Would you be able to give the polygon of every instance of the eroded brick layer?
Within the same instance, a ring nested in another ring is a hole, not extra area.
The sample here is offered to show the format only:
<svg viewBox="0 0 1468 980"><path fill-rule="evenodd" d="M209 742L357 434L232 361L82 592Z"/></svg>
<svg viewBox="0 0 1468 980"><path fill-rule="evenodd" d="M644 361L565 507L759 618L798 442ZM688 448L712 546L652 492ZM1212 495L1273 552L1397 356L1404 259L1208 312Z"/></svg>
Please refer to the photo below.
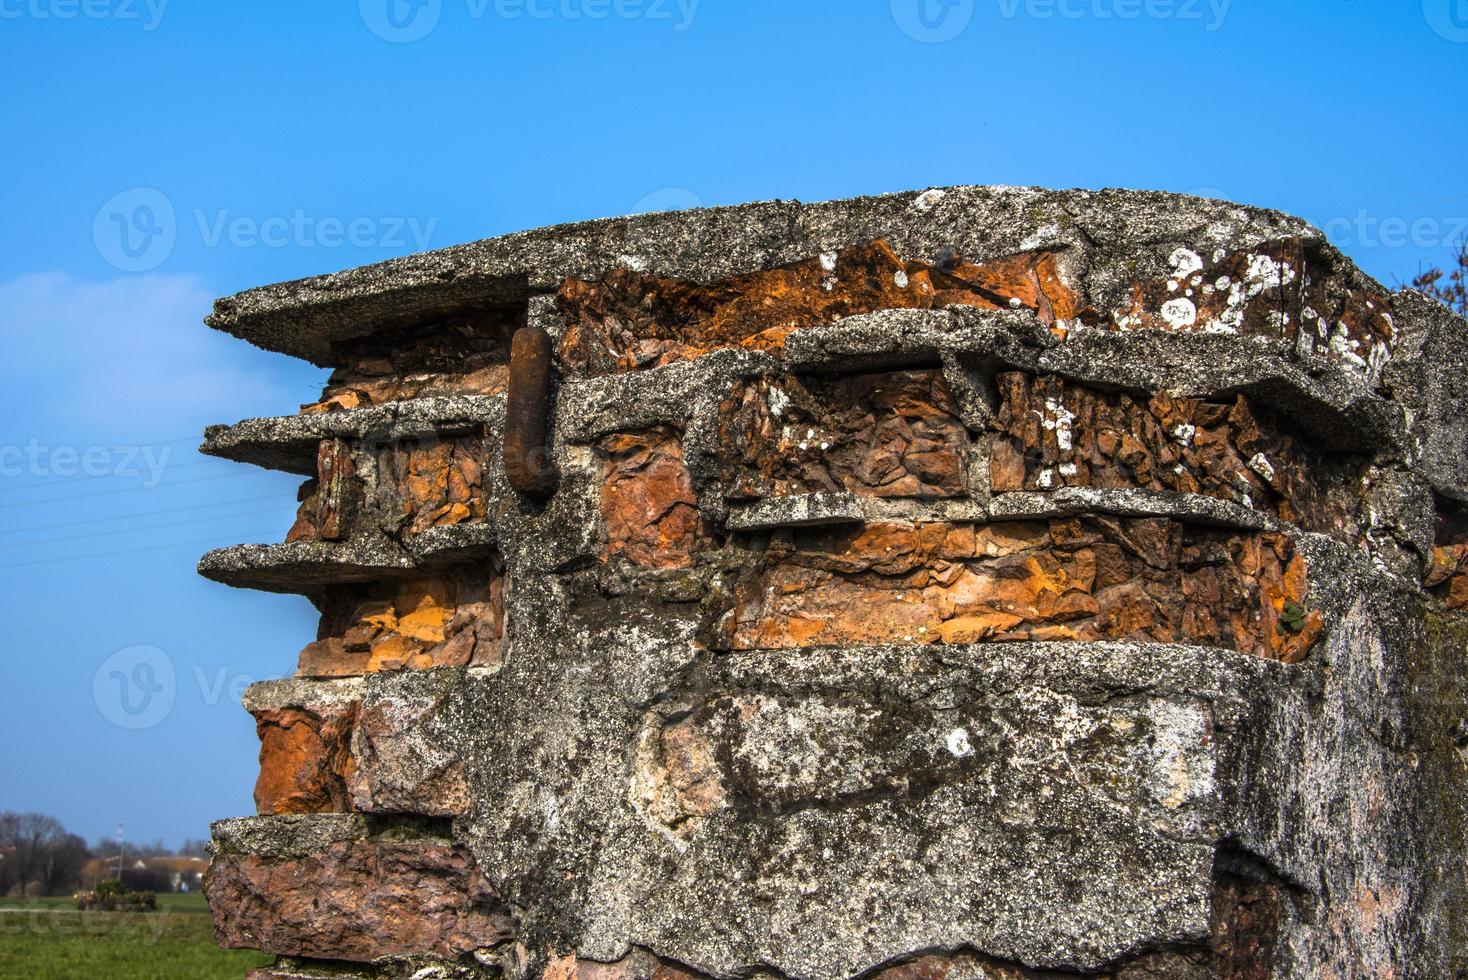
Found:
<svg viewBox="0 0 1468 980"><path fill-rule="evenodd" d="M1390 303L1386 295L1344 285L1338 258L1315 244L1291 236L1245 250L1219 249L1207 255L1183 248L1172 253L1170 277L1138 281L1132 286L1130 304L1115 315L1110 326L1118 330L1148 329L1267 336L1292 340L1310 352L1351 365L1376 377L1390 358L1398 331L1389 313Z"/></svg>
<svg viewBox="0 0 1468 980"><path fill-rule="evenodd" d="M1353 540L1358 537L1364 477L1370 462L1362 457L1313 451L1271 414L1257 410L1242 396L1225 403L1179 398L1161 392L1146 398L1120 393L1103 393L1053 375L1037 376L1007 371L996 378L1000 405L993 424L999 435L991 447L990 479L993 492L1047 490L1063 487L1133 488L1205 495L1242 503L1313 530Z"/></svg>
<svg viewBox="0 0 1468 980"><path fill-rule="evenodd" d="M1452 610L1468 610L1468 506L1439 500L1436 525L1435 544L1424 584Z"/></svg>
<svg viewBox="0 0 1468 980"><path fill-rule="evenodd" d="M1026 253L975 266L953 255L945 268L901 258L882 240L812 257L792 265L703 285L620 268L597 282L566 281L558 297L568 325L561 347L561 359L571 370L596 374L638 370L696 358L712 350L731 347L778 352L791 332L855 315L887 309L932 309L956 304L984 309L1027 308L1050 319L1076 313L1081 302L1057 275L1053 253Z"/></svg>
<svg viewBox="0 0 1468 980"><path fill-rule="evenodd" d="M844 490L877 497L946 498L966 496L969 438L943 374L935 369L829 378L787 376L755 379L737 385L719 409L717 458L728 497L736 500Z"/></svg>
<svg viewBox="0 0 1468 980"><path fill-rule="evenodd" d="M723 638L731 649L749 649L943 642L1143 640L1211 645L1295 663L1307 654L1321 627L1319 614L1309 612L1306 562L1286 535L1218 531L1160 519L1132 520L1093 516L1075 519L976 526L971 524L871 525L857 529L819 529L779 533L771 540L758 571L739 586L735 607L723 617Z"/></svg>
<svg viewBox="0 0 1468 980"><path fill-rule="evenodd" d="M683 454L681 435L665 428L640 432L615 434L602 439L597 446L603 472L601 503L608 541L607 558L621 557L638 566L652 569L687 567L695 552L711 542L711 530L698 511L696 494Z"/></svg>
<svg viewBox="0 0 1468 980"><path fill-rule="evenodd" d="M431 528L483 521L486 514L484 491L484 464L489 452L482 437L473 438L398 442L376 447L377 483L394 497L402 533L416 534Z"/></svg>
<svg viewBox="0 0 1468 980"><path fill-rule="evenodd" d="M359 509L365 490L355 471L351 442L339 439L328 439L319 443L317 459L317 477L303 485L299 495L301 503L296 520L287 535L287 541L338 541L347 537L349 524Z"/></svg>
<svg viewBox="0 0 1468 980"><path fill-rule="evenodd" d="M352 702L319 708L284 707L255 712L257 733L261 741L260 772L254 795L259 814L341 813L351 810L348 782L356 765L351 752L351 740L358 721L359 704Z"/></svg>
<svg viewBox="0 0 1468 980"><path fill-rule="evenodd" d="M492 560L478 567L452 574L426 576L369 586L339 586L328 590L322 601L323 613L319 639L301 652L298 673L302 677L346 677L393 670L492 665L501 661L504 641L504 577Z"/></svg>
<svg viewBox="0 0 1468 980"><path fill-rule="evenodd" d="M302 407L303 414L342 411L416 398L450 394L500 395L507 387L509 338L523 317L523 312L513 308L490 308L443 318L428 324L414 324L395 330L382 331L336 345L333 357L341 366L334 371L320 400Z"/></svg>
<svg viewBox="0 0 1468 980"><path fill-rule="evenodd" d="M217 855L209 872L208 889L214 907L229 912L215 917L216 938L224 947L257 949L276 954L366 962L387 956L415 954L453 958L512 938L514 926L465 847L437 839L384 837L333 842L308 855L277 857L227 852Z"/></svg>

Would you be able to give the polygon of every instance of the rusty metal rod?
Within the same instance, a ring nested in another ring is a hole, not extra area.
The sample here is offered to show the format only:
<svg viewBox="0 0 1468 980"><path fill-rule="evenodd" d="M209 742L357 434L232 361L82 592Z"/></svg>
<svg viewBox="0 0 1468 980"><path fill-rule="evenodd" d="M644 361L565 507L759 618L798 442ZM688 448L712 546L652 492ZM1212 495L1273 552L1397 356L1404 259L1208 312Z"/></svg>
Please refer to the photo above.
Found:
<svg viewBox="0 0 1468 980"><path fill-rule="evenodd" d="M528 326L517 330L512 341L506 423L503 448L505 469L510 483L519 492L536 499L547 499L555 493L559 480L559 469L551 457L548 446L552 373L552 340L546 331L538 327Z"/></svg>

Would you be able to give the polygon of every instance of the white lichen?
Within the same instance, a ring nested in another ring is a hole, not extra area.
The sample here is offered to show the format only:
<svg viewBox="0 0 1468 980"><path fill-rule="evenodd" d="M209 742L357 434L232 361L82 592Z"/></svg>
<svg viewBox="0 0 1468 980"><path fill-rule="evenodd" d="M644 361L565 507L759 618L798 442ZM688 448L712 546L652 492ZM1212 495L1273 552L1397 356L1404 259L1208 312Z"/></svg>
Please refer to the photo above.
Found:
<svg viewBox="0 0 1468 980"><path fill-rule="evenodd" d="M913 205L919 212L927 212L937 205L946 195L946 191L939 189L930 189L920 194L914 201Z"/></svg>
<svg viewBox="0 0 1468 980"><path fill-rule="evenodd" d="M1183 329L1194 326L1197 322L1197 308L1192 300L1184 298L1177 298L1165 303L1161 309L1160 314L1172 329Z"/></svg>
<svg viewBox="0 0 1468 980"><path fill-rule="evenodd" d="M957 758L964 758L972 755L974 751L970 739L969 733L963 728L957 728L948 734L946 741L948 751Z"/></svg>
<svg viewBox="0 0 1468 980"><path fill-rule="evenodd" d="M1047 399L1045 403L1046 415L1042 416L1044 429L1055 432L1058 448L1064 451L1070 451L1073 447L1073 429L1076 416L1055 399Z"/></svg>
<svg viewBox="0 0 1468 980"><path fill-rule="evenodd" d="M1203 269L1204 265L1203 259L1195 252L1186 248L1179 248L1171 254L1170 261L1174 271L1174 276L1179 280L1187 280Z"/></svg>

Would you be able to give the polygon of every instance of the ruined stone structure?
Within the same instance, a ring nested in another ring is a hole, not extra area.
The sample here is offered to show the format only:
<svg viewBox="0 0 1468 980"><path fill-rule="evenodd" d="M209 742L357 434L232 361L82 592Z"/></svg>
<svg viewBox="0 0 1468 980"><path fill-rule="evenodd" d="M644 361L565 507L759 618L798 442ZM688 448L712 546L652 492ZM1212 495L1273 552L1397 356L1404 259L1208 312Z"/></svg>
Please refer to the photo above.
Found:
<svg viewBox="0 0 1468 980"><path fill-rule="evenodd" d="M220 941L280 956L266 978L1015 978L1451 978L1468 973L1468 400L1468 325L1420 295L1384 290L1300 221L1270 212L1163 194L959 187L830 204L778 203L603 221L510 236L222 299L208 323L260 346L336 368L326 392L297 416L210 429L205 452L306 476L289 541L210 553L200 571L221 583L311 596L322 620L290 679L256 685L246 698L262 742L256 816L217 823L208 889Z"/></svg>

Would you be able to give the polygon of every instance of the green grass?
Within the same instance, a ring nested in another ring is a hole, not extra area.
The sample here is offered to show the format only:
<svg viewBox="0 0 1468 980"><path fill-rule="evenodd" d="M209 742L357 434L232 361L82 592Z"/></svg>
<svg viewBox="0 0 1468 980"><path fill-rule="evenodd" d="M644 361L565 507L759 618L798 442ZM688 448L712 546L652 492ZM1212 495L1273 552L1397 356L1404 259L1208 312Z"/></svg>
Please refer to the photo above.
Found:
<svg viewBox="0 0 1468 980"><path fill-rule="evenodd" d="M0 980L241 980L247 970L267 965L272 959L254 952L221 950L214 945L209 915L202 894L158 895L158 912L149 913L76 912L69 898L0 899Z"/></svg>

